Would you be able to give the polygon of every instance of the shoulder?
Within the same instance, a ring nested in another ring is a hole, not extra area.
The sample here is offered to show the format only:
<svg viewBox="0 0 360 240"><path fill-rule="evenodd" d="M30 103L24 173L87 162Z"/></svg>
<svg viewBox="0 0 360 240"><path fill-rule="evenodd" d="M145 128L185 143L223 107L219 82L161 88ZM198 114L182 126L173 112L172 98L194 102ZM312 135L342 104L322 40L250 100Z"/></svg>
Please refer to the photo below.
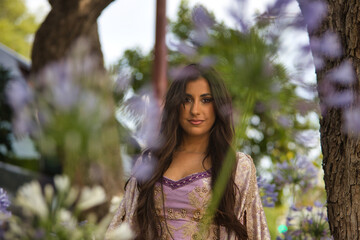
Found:
<svg viewBox="0 0 360 240"><path fill-rule="evenodd" d="M246 154L242 152L236 152L236 172L240 171L243 173L250 172L256 172L255 165L254 166L253 160L250 155Z"/></svg>
<svg viewBox="0 0 360 240"><path fill-rule="evenodd" d="M241 191L248 191L254 183L256 180L256 169L252 159L249 155L246 154L241 152L237 152L236 155L236 166L235 179L234 179L236 184Z"/></svg>

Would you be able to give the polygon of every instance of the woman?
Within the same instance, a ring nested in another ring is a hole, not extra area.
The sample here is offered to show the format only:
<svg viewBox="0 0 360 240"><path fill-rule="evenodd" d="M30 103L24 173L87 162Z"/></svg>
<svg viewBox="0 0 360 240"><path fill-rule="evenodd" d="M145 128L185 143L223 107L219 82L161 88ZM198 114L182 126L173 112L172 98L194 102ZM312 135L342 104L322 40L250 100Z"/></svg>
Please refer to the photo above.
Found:
<svg viewBox="0 0 360 240"><path fill-rule="evenodd" d="M129 223L136 235L137 239L270 239L262 206L257 187L255 167L250 157L242 153L236 153L237 162L233 169L229 182L208 232L200 237L199 230L199 224L205 212L211 196L211 192L225 158L228 151L233 151L230 147L234 133L232 116L231 99L221 78L213 69L192 64L182 69L168 90L162 115L160 134L158 147L146 151L139 160L137 164L150 163L156 166L152 176L144 181L137 181L136 177L130 178L127 184L124 198L108 230L108 234L123 222Z"/></svg>

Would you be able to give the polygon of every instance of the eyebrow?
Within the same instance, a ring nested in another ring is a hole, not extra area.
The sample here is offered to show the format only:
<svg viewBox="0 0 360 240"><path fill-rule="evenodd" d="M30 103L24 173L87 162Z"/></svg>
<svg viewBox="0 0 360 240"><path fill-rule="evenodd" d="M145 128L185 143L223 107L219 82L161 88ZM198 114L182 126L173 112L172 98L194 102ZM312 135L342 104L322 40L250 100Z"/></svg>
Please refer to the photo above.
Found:
<svg viewBox="0 0 360 240"><path fill-rule="evenodd" d="M205 94L201 94L200 97L211 96L211 94L209 93L203 93ZM186 92L186 96L188 96L192 97L192 95L187 93Z"/></svg>

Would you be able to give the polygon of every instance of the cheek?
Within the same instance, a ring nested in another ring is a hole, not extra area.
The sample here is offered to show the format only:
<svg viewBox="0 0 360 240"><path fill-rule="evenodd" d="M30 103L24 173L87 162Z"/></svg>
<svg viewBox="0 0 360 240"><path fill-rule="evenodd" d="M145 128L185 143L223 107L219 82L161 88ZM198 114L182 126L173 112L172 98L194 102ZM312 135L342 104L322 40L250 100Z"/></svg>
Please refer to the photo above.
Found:
<svg viewBox="0 0 360 240"><path fill-rule="evenodd" d="M208 113L207 114L209 119L211 119L214 123L216 116L215 111L213 106L212 106L208 109Z"/></svg>

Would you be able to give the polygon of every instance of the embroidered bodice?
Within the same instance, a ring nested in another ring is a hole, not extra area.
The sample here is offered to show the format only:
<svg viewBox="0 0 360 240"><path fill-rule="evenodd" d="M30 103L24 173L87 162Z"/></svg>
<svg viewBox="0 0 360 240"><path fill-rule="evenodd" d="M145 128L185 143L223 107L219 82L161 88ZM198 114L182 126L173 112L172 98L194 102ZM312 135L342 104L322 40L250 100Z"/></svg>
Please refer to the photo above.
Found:
<svg viewBox="0 0 360 240"><path fill-rule="evenodd" d="M176 240L195 239L200 239L198 228L199 222L203 216L211 196L211 171L196 173L176 181L163 177L156 183L154 193L155 203L155 207L161 223L161 239L172 239ZM250 240L257 239L266 240L270 240L270 235L267 226L256 182L256 170L251 158L243 153L237 153L237 164L236 169L235 182L240 191L236 196L236 202L234 211L240 222L246 225L248 234ZM135 178L131 178L129 182L123 199L108 229L107 234L118 227L123 222L128 222L133 229L136 229L134 219L138 195ZM228 235L225 228L211 225L207 236L200 236L204 239L228 239ZM231 235L229 239L235 239Z"/></svg>
<svg viewBox="0 0 360 240"><path fill-rule="evenodd" d="M161 179L163 186L163 196L161 190L161 183L158 182L155 187L155 205L157 213L161 220L161 227L165 230L162 234L162 239L199 239L198 232L199 232L198 225L206 209L210 196L211 190L210 186L211 176L210 170L204 172L196 173L176 181L164 177ZM209 236L205 239L217 239L217 228L212 225Z"/></svg>

